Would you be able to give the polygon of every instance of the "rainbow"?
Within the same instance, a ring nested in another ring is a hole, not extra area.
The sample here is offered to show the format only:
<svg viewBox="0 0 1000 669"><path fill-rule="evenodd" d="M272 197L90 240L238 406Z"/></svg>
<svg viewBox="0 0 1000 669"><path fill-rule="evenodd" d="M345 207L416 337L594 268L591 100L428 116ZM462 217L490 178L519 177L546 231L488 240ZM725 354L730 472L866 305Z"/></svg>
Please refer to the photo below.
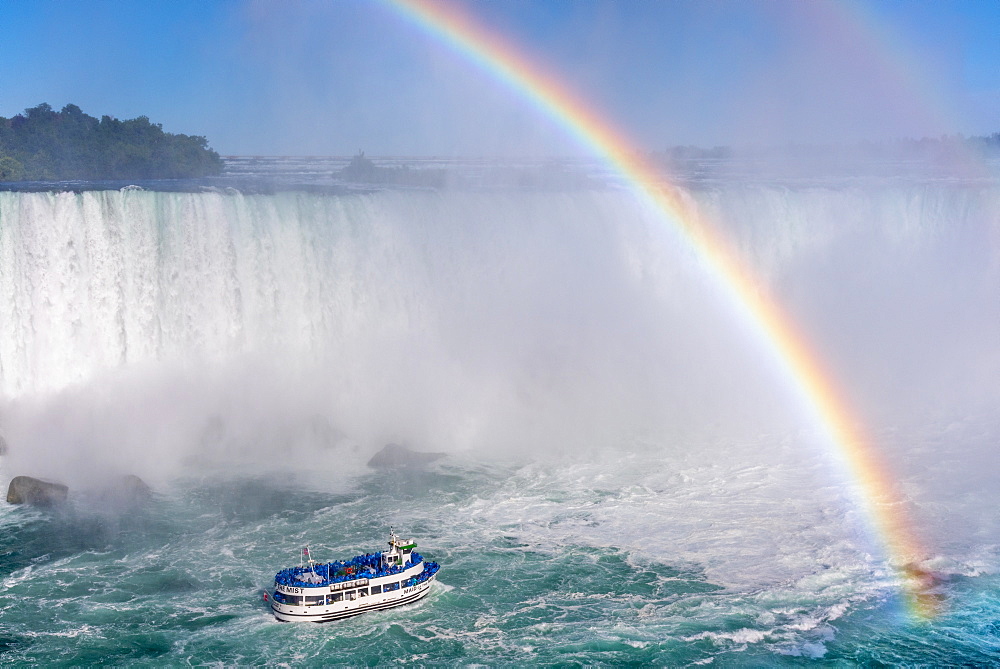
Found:
<svg viewBox="0 0 1000 669"><path fill-rule="evenodd" d="M854 485L854 493L890 563L896 567L907 606L915 618L928 619L937 612L937 599L926 592L933 577L917 565L928 556L907 514L903 497L886 465L872 447L872 442L855 420L842 390L786 314L762 293L760 284L715 227L681 198L679 189L665 182L662 169L651 163L622 132L596 113L555 78L522 55L498 34L489 32L453 6L427 0L389 0L399 13L513 90L592 153L603 157L668 224L694 249L733 306L756 333L782 372L803 397L804 403L833 446L833 455Z"/></svg>

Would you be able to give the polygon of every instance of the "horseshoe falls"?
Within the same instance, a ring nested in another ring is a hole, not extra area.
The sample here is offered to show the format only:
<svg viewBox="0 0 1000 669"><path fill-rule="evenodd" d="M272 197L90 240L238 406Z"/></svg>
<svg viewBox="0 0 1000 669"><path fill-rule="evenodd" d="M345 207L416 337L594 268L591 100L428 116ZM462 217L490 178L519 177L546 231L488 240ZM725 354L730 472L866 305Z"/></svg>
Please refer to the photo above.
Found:
<svg viewBox="0 0 1000 669"><path fill-rule="evenodd" d="M24 474L68 484L70 501L52 509L0 504L0 658L6 664L484 664L790 666L992 665L1000 662L1000 413L1000 189L994 181L843 179L805 184L729 181L689 185L681 196L722 230L831 371L904 495L902 503L930 554L919 566L941 610L932 620L914 620L903 605L899 579L802 399L692 250L663 219L630 192L606 186L568 190L516 189L389 190L365 193L108 190L0 193L0 432L8 447L0 462L0 485ZM389 526L417 540L422 554L442 565L430 596L417 604L323 625L278 624L260 595L279 569L295 564L304 546L323 561L381 549ZM373 469L367 461L388 442L447 455L421 469ZM109 482L126 475L140 476L153 490L151 500L133 505L106 493Z"/></svg>

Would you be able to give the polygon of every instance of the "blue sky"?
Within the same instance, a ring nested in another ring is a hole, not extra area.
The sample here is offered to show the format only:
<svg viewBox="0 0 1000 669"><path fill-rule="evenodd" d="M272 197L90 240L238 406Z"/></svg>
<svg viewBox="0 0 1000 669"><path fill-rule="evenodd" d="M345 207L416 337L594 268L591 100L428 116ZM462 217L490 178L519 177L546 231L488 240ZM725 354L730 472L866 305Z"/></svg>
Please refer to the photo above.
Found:
<svg viewBox="0 0 1000 669"><path fill-rule="evenodd" d="M345 155L363 149L373 155L561 155L581 152L554 123L538 116L529 104L404 19L391 6L375 1L123 1L54 2L2 0L0 10L0 115L8 117L44 101L57 108L73 102L90 114L130 118L144 114L170 131L204 135L223 154ZM1000 131L1000 5L996 0L825 2L809 0L608 0L487 0L463 3L464 9L562 77L576 92L645 148L658 149L677 144L715 145L752 143L846 141L948 133L983 134Z"/></svg>

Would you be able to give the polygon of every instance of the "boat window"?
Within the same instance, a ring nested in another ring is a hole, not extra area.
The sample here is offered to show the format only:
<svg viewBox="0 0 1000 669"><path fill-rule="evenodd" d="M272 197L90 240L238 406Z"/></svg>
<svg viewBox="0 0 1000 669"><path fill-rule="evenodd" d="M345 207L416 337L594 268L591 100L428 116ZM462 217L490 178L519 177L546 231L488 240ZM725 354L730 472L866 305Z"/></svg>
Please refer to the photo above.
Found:
<svg viewBox="0 0 1000 669"><path fill-rule="evenodd" d="M356 599L356 593L354 590L350 590L345 593L345 599L349 601L352 601Z"/></svg>
<svg viewBox="0 0 1000 669"><path fill-rule="evenodd" d="M372 595L379 594L382 592L382 586L378 585L376 585L371 587L371 593Z"/></svg>
<svg viewBox="0 0 1000 669"><path fill-rule="evenodd" d="M305 606L313 606L320 605L324 604L325 597L322 595L317 596L305 596Z"/></svg>
<svg viewBox="0 0 1000 669"><path fill-rule="evenodd" d="M343 600L343 592L331 593L333 594L328 595L328 603L338 602Z"/></svg>
<svg viewBox="0 0 1000 669"><path fill-rule="evenodd" d="M387 592L397 590L399 589L399 582L393 582L391 583L387 583L383 585L383 592Z"/></svg>
<svg viewBox="0 0 1000 669"><path fill-rule="evenodd" d="M364 597L368 595L368 589L366 588L362 588L357 591L359 597Z"/></svg>
<svg viewBox="0 0 1000 669"><path fill-rule="evenodd" d="M302 606L302 597L300 596L281 593L276 593L275 599L281 603L288 605L297 606ZM277 595L282 595L280 600Z"/></svg>

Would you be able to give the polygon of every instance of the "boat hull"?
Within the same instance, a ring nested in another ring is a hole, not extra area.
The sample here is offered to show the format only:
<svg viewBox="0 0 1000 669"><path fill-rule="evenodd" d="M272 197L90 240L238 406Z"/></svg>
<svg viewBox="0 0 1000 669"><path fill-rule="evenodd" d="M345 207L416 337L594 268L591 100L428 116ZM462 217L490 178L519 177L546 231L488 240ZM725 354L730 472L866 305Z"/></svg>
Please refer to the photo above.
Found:
<svg viewBox="0 0 1000 669"><path fill-rule="evenodd" d="M336 602L329 604L310 606L290 606L271 601L271 610L277 619L284 622L330 622L370 612L392 608L413 603L427 596L436 577L432 576L419 584L388 593L373 595L357 600Z"/></svg>

